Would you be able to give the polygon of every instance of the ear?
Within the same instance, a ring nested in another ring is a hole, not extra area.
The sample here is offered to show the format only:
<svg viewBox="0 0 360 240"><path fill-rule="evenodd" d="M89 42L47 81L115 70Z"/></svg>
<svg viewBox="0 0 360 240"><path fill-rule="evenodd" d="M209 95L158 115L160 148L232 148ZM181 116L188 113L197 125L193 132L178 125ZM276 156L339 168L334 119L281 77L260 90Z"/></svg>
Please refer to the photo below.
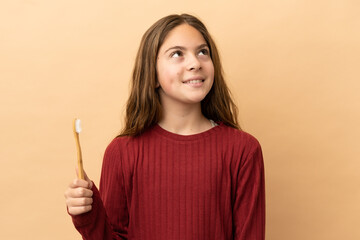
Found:
<svg viewBox="0 0 360 240"><path fill-rule="evenodd" d="M156 89L160 87L160 84L157 80L156 83L155 87Z"/></svg>

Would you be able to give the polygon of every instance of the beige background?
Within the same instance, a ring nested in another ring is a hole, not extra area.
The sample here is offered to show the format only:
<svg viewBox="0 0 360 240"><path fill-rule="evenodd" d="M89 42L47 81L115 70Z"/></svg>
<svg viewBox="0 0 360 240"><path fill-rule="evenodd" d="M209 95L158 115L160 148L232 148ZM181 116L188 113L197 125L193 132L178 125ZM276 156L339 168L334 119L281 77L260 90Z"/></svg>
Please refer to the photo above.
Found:
<svg viewBox="0 0 360 240"><path fill-rule="evenodd" d="M258 138L262 145L265 159L267 210L267 240L360 239L360 175L359 171L360 75L360 2L355 0L321 0L313 1L297 0L183 1L174 2L162 0L143 1L45 0L1 0L0 5L0 157L1 164L0 173L1 194L0 199L0 239L80 239L66 212L63 194L68 184L75 176L76 150L71 125L74 117L80 117L84 126L81 136L85 166L90 177L98 184L104 149L121 127L124 105L128 92L128 84L135 56L142 34L154 21L168 14L185 12L195 14L205 22L215 39L220 50L228 82L238 102L242 127Z"/></svg>

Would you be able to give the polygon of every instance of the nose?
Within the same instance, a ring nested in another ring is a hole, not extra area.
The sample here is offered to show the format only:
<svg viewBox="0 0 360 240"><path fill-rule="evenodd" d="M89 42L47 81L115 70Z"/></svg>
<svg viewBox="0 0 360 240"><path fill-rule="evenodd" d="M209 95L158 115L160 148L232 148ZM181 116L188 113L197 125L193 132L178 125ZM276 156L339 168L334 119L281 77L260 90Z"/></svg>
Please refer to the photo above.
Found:
<svg viewBox="0 0 360 240"><path fill-rule="evenodd" d="M199 60L196 55L191 54L189 57L188 62L187 69L190 71L196 71L201 69L201 62Z"/></svg>

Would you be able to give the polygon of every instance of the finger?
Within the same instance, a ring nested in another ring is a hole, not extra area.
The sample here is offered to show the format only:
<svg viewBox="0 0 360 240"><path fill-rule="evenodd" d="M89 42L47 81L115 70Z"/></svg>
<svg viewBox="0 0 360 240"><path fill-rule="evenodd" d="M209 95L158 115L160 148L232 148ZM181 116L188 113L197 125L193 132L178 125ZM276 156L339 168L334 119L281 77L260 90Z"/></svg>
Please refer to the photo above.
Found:
<svg viewBox="0 0 360 240"><path fill-rule="evenodd" d="M86 197L84 198L68 198L66 201L67 206L70 207L77 207L91 205L93 203L93 199L92 198L88 198Z"/></svg>
<svg viewBox="0 0 360 240"><path fill-rule="evenodd" d="M87 175L84 169L84 179L89 182L91 182L91 181Z"/></svg>
<svg viewBox="0 0 360 240"><path fill-rule="evenodd" d="M74 188L81 187L90 189L90 185L88 181L80 179L74 179L69 185L70 188Z"/></svg>
<svg viewBox="0 0 360 240"><path fill-rule="evenodd" d="M68 198L75 198L92 197L93 195L93 191L89 189L80 187L78 188L69 188L66 193L65 197Z"/></svg>
<svg viewBox="0 0 360 240"><path fill-rule="evenodd" d="M84 176L85 182L86 180L89 184L89 189L91 189L93 185L93 184L92 180L90 180L85 171L84 169Z"/></svg>
<svg viewBox="0 0 360 240"><path fill-rule="evenodd" d="M83 170L84 176L84 180L88 182L89 184L89 188L92 188L93 183L92 182L87 175L84 169ZM78 180L79 178L79 173L78 166L76 166L75 169Z"/></svg>
<svg viewBox="0 0 360 240"><path fill-rule="evenodd" d="M91 205L87 205L87 206L76 207L72 207L68 208L68 210L71 215L77 215L82 214L88 212L92 209L92 206Z"/></svg>
<svg viewBox="0 0 360 240"><path fill-rule="evenodd" d="M75 168L77 178L79 178L79 169L77 164ZM84 169L83 170L85 173Z"/></svg>

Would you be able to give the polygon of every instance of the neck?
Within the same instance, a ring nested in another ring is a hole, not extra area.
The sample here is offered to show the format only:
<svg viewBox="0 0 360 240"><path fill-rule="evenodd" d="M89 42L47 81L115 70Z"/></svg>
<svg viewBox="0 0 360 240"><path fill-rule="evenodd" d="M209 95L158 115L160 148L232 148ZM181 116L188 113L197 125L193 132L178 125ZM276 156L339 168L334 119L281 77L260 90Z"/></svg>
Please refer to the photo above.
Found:
<svg viewBox="0 0 360 240"><path fill-rule="evenodd" d="M182 135L190 135L200 133L206 131L212 127L210 121L202 115L201 108L201 104L182 105L176 107L172 106L171 108L163 105L163 115L161 119L158 123L160 127L170 132Z"/></svg>

